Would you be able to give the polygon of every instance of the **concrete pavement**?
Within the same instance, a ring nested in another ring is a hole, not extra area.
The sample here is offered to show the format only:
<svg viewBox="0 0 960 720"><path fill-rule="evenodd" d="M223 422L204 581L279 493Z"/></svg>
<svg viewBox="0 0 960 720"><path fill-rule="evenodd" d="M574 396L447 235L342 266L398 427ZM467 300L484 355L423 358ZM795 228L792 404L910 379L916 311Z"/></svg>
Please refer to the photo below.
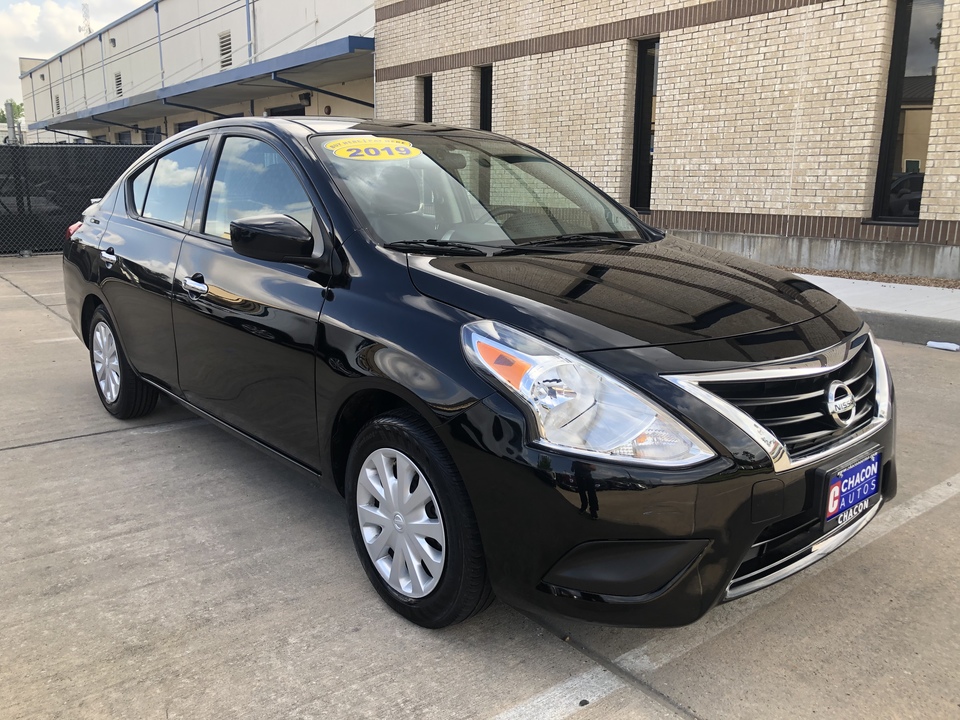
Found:
<svg viewBox="0 0 960 720"><path fill-rule="evenodd" d="M955 612L960 566L955 549L960 541L960 448L955 441L960 412L960 354L883 341L898 387L900 496L855 540L823 562L778 586L721 607L693 626L672 630L617 629L522 615L499 602L469 623L439 632L424 631L389 612L369 585L354 555L340 497L313 487L273 460L164 400L154 414L132 424L114 420L98 405L84 348L65 322L58 258L0 259L0 608L0 716L14 718L565 718L660 718L951 717L960 714L960 619Z"/></svg>
<svg viewBox="0 0 960 720"><path fill-rule="evenodd" d="M929 340L960 343L960 289L955 289L859 280L815 275L800 275L805 279L831 293L859 312L869 324L877 337L924 345Z"/></svg>

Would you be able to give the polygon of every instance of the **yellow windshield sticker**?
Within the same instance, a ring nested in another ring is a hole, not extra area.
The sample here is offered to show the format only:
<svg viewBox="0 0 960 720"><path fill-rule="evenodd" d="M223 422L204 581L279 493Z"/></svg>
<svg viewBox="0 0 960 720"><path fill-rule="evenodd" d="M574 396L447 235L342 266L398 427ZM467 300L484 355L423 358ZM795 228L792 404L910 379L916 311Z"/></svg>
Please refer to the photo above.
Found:
<svg viewBox="0 0 960 720"><path fill-rule="evenodd" d="M334 140L325 143L324 147L338 157L347 159L373 161L388 161L415 157L421 154L421 150L412 146L410 142L399 139L367 136Z"/></svg>

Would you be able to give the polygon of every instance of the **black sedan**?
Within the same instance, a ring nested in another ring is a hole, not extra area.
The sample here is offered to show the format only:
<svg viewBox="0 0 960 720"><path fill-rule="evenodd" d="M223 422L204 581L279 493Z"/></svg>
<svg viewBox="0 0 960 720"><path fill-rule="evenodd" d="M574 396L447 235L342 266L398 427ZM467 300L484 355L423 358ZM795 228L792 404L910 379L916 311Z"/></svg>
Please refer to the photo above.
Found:
<svg viewBox="0 0 960 720"><path fill-rule="evenodd" d="M495 594L516 606L613 624L662 627L693 622L717 603L763 588L817 561L857 533L896 492L893 387L882 354L865 324L837 298L788 273L664 235L558 162L526 145L490 133L432 125L347 119L240 119L213 122L177 135L146 154L91 208L64 245L65 288L73 328L89 349L96 389L106 410L121 419L151 412L160 393L330 484L346 497L349 528L367 577L388 605L417 624L436 628L463 620L487 606Z"/></svg>

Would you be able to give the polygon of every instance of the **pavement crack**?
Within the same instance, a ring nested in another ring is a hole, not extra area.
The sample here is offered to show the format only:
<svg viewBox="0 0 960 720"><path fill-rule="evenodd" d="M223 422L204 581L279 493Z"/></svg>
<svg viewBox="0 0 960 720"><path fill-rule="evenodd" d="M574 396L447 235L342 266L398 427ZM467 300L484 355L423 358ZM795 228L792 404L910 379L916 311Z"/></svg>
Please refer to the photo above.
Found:
<svg viewBox="0 0 960 720"><path fill-rule="evenodd" d="M46 304L28 291L4 275L0 273L0 279L2 279L10 285L58 318L68 323L70 320L62 315L51 306Z"/></svg>
<svg viewBox="0 0 960 720"><path fill-rule="evenodd" d="M686 720L706 720L703 716L696 714L649 683L631 673L612 660L604 656L577 640L570 634L554 624L549 620L532 612L520 610L523 614L565 643L571 646L592 661L621 680L628 686L633 688L680 717Z"/></svg>
<svg viewBox="0 0 960 720"><path fill-rule="evenodd" d="M15 450L36 447L69 441L119 433L139 431L151 428L182 425L197 424L197 419L188 419L140 425L132 427L124 427L70 436L39 441L4 447L0 447L0 453Z"/></svg>

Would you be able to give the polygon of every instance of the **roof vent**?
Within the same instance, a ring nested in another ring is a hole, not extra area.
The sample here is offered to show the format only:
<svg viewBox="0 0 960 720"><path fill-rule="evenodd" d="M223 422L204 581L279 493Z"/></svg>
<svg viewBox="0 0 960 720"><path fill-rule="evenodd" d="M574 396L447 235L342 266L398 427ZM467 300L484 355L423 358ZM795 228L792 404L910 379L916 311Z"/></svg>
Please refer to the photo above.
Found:
<svg viewBox="0 0 960 720"><path fill-rule="evenodd" d="M222 70L232 67L232 40L230 31L226 31L219 34L219 46L220 68Z"/></svg>

